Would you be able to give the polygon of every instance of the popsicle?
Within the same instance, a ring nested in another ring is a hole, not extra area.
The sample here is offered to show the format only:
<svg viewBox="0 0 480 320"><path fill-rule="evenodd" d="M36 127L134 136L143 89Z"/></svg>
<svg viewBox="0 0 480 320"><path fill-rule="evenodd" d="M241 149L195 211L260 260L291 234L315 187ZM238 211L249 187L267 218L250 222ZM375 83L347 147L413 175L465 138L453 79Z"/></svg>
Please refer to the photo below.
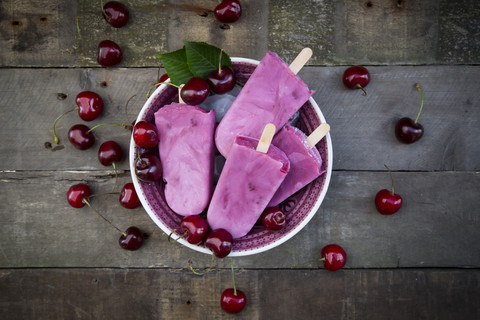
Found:
<svg viewBox="0 0 480 320"><path fill-rule="evenodd" d="M260 62L228 110L216 129L215 140L217 148L222 155L227 158L233 143L237 135L246 136L259 139L266 124L273 123L279 130L309 98L313 93L301 79L296 74L311 56L312 52L310 48L305 48L289 67L278 55L270 51L265 56Z"/></svg>
<svg viewBox="0 0 480 320"><path fill-rule="evenodd" d="M327 134L330 128L329 124L323 123L312 132L308 137L299 129L288 124L283 127L275 136L272 143L286 154L290 162L290 170L286 177L270 201L268 206L276 206L311 182L326 171L321 169L322 163L322 159L320 154L314 146Z"/></svg>
<svg viewBox="0 0 480 320"><path fill-rule="evenodd" d="M171 209L178 214L184 216L201 213L207 207L211 197L213 186L214 132L216 115L214 110L208 112L198 107L175 103L161 107L154 115L156 125L160 139L158 147L163 170L165 200Z"/></svg>
<svg viewBox="0 0 480 320"><path fill-rule="evenodd" d="M223 228L230 232L235 240L247 234L252 228L289 171L289 162L284 152L269 143L277 129L272 125L267 125L265 130L266 134L262 136L260 140L243 136L237 136L233 143L230 154L226 162L211 200L207 215L208 223L212 229Z"/></svg>

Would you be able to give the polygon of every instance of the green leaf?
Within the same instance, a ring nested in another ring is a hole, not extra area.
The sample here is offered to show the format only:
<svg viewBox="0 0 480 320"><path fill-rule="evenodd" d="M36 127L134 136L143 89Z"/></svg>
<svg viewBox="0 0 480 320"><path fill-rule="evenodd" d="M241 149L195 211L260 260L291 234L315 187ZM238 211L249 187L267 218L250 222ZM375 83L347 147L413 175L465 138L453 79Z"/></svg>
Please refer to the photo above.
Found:
<svg viewBox="0 0 480 320"><path fill-rule="evenodd" d="M184 84L190 80L194 75L190 70L187 61L186 50L183 48L178 50L171 52L159 55L158 56L162 63L169 77L173 84L179 85Z"/></svg>
<svg viewBox="0 0 480 320"><path fill-rule="evenodd" d="M219 48L211 45L204 42L192 42L184 41L188 66L193 75L197 77L206 78L209 73L214 70L218 69L220 60L220 55L222 52L222 66L233 66L229 56Z"/></svg>

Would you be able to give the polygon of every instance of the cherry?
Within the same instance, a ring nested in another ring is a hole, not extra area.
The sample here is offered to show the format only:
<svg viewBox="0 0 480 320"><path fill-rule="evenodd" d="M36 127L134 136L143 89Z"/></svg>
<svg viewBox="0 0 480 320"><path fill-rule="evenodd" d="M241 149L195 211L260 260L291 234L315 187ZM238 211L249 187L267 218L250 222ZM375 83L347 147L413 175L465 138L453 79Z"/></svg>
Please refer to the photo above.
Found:
<svg viewBox="0 0 480 320"><path fill-rule="evenodd" d="M208 230L208 225L204 218L198 215L191 215L183 218L180 224L180 228L181 232L185 235L187 241L192 244L197 244L201 243L207 234Z"/></svg>
<svg viewBox="0 0 480 320"><path fill-rule="evenodd" d="M180 92L181 99L188 105L197 105L202 103L208 96L210 92L210 89L207 81L202 78L198 77L192 77L182 88Z"/></svg>
<svg viewBox="0 0 480 320"><path fill-rule="evenodd" d="M218 94L222 94L232 90L236 83L236 77L233 69L227 66L223 66L216 70L210 72L207 77L207 82L210 88L214 93Z"/></svg>
<svg viewBox="0 0 480 320"><path fill-rule="evenodd" d="M119 201L122 206L128 209L134 209L140 206L142 204L141 203L135 189L134 184L130 182L124 185L120 194Z"/></svg>
<svg viewBox="0 0 480 320"><path fill-rule="evenodd" d="M150 149L156 147L159 141L158 133L156 127L151 123L143 120L136 123L133 130L133 138L137 146L143 148Z"/></svg>
<svg viewBox="0 0 480 320"><path fill-rule="evenodd" d="M343 77L343 82L346 87L350 89L360 89L364 92L362 95L366 96L367 94L364 89L370 81L370 75L368 71L365 67L359 66L352 66L345 70Z"/></svg>
<svg viewBox="0 0 480 320"><path fill-rule="evenodd" d="M98 55L97 60L100 65L107 67L115 66L121 62L123 58L123 53L119 46L114 42L110 40L104 40L99 43L98 48Z"/></svg>
<svg viewBox="0 0 480 320"><path fill-rule="evenodd" d="M392 183L392 190L383 189L379 191L376 195L375 200L375 205L378 212L384 215L391 215L397 212L401 207L403 203L403 199L399 194L395 194L394 189L394 183L393 176L389 168L385 164L385 166L389 171L391 177Z"/></svg>
<svg viewBox="0 0 480 320"><path fill-rule="evenodd" d="M104 108L104 104L103 100L97 93L90 91L83 91L78 94L76 98L76 103L78 107L78 113L80 118L85 121L91 121L96 119L102 113Z"/></svg>
<svg viewBox="0 0 480 320"><path fill-rule="evenodd" d="M415 120L407 117L401 118L397 123L395 127L395 134L398 140L404 143L409 144L413 143L417 141L423 136L424 130L423 126L417 122L423 108L424 96L419 84L415 84L416 89L420 92L421 96L421 104L419 112Z"/></svg>
<svg viewBox="0 0 480 320"><path fill-rule="evenodd" d="M91 195L91 190L89 186L83 183L82 183L71 186L67 192L67 200L70 205L75 208L82 208L87 204L83 201L88 199Z"/></svg>
<svg viewBox="0 0 480 320"><path fill-rule="evenodd" d="M221 228L212 231L208 233L205 242L205 246L211 250L215 255L215 256L219 258L223 258L227 256L231 252L233 245L233 238L231 234L226 230Z"/></svg>
<svg viewBox="0 0 480 320"><path fill-rule="evenodd" d="M133 251L139 249L143 244L145 239L144 235L140 229L134 226L131 226L120 236L119 241L120 246L124 249Z"/></svg>
<svg viewBox="0 0 480 320"><path fill-rule="evenodd" d="M158 81L158 83L162 83L167 81L169 78L168 74L166 73L165 73L161 76L160 77Z"/></svg>
<svg viewBox="0 0 480 320"><path fill-rule="evenodd" d="M149 182L156 181L160 179L162 175L162 168L160 160L157 156L151 153L147 153L140 155L137 159L135 163L135 172L138 178L141 180Z"/></svg>
<svg viewBox="0 0 480 320"><path fill-rule="evenodd" d="M236 21L240 18L242 13L242 9L239 0L224 0L214 8L214 14L217 20L223 23L232 23Z"/></svg>
<svg viewBox="0 0 480 320"><path fill-rule="evenodd" d="M347 257L346 253L342 247L338 245L334 244L330 244L321 249L321 254L322 258L320 260L324 262L324 268L330 271L335 271L343 268L346 262Z"/></svg>
<svg viewBox="0 0 480 320"><path fill-rule="evenodd" d="M111 25L116 28L120 28L126 25L129 19L129 12L127 8L121 3L116 1L111 1L106 3L103 7L103 12L102 14L105 20Z"/></svg>
<svg viewBox="0 0 480 320"><path fill-rule="evenodd" d="M98 151L98 158L101 164L105 166L108 166L113 165L115 169L115 163L117 163L123 160L124 154L122 149L120 145L114 141L105 141L107 142L102 143Z"/></svg>
<svg viewBox="0 0 480 320"><path fill-rule="evenodd" d="M286 225L286 216L284 212L278 207L269 207L265 209L260 218L264 227L269 230L277 231L283 229Z"/></svg>
<svg viewBox="0 0 480 320"><path fill-rule="evenodd" d="M68 138L72 145L81 150L85 150L91 147L95 143L95 138L93 134L87 126L82 124L78 124L71 127L68 133Z"/></svg>
<svg viewBox="0 0 480 320"><path fill-rule="evenodd" d="M233 288L228 288L224 290L221 296L221 308L225 311L233 314L241 312L244 308L246 304L246 296L243 291L237 289L235 283L233 260L234 259L230 258L231 262Z"/></svg>

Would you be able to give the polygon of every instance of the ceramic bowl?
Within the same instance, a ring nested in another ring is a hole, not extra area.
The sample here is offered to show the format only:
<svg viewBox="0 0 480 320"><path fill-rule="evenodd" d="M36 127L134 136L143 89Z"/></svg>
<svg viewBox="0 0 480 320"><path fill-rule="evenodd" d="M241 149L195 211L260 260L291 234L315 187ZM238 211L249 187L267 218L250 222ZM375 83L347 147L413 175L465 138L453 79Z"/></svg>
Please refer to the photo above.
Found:
<svg viewBox="0 0 480 320"><path fill-rule="evenodd" d="M276 232L266 230L260 225L256 226L245 236L234 241L234 245L230 256L245 256L263 252L278 246L294 236L308 223L317 212L327 192L332 172L332 146L330 133L316 145L323 159L322 169L327 171L311 183L279 205L285 211L287 218L287 224L285 228ZM165 202L161 181L153 183L144 182L138 179L135 174L135 161L138 150L132 138L129 153L129 160L133 183L142 204L151 219L168 235L172 234L172 238L178 238L178 242L194 250L208 254L212 254L210 250L202 245L192 245L180 237L179 231L172 233L173 229L178 229L183 217L174 213ZM150 96L141 110L136 120L137 122L143 120L154 123L154 113L163 106L172 102L178 102L178 90L172 86L164 84L158 87ZM326 121L319 107L312 97L302 107L295 126L308 135L320 124ZM260 61L244 58L231 58L238 81L245 83Z"/></svg>

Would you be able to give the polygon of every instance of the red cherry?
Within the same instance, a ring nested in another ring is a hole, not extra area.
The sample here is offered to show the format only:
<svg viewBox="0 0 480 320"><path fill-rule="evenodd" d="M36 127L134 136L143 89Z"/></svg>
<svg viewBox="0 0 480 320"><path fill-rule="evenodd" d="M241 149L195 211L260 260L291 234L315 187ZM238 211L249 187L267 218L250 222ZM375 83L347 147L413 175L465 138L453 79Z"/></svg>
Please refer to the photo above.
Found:
<svg viewBox="0 0 480 320"><path fill-rule="evenodd" d="M364 92L363 95L367 95L364 89L370 81L370 75L367 69L361 66L352 66L345 70L343 77L343 82L346 87L350 89L360 89Z"/></svg>
<svg viewBox="0 0 480 320"><path fill-rule="evenodd" d="M334 244L330 244L326 246L321 250L322 261L323 259L325 269L331 271L335 271L343 268L346 262L347 257L346 253L342 247L338 245Z"/></svg>
<svg viewBox="0 0 480 320"><path fill-rule="evenodd" d="M134 184L130 182L124 185L120 194L119 201L122 206L128 209L134 209L140 206L142 204L141 203L135 189Z"/></svg>
<svg viewBox="0 0 480 320"><path fill-rule="evenodd" d="M99 43L98 48L98 55L97 60L100 65L107 67L115 66L121 62L123 58L123 53L119 46L114 42L110 40L104 40Z"/></svg>
<svg viewBox="0 0 480 320"><path fill-rule="evenodd" d="M80 150L85 150L89 148L94 145L95 139L93 133L89 131L89 127L82 124L78 124L71 127L68 133L68 138L71 143L75 147Z"/></svg>
<svg viewBox="0 0 480 320"><path fill-rule="evenodd" d="M286 225L286 216L284 212L278 207L269 207L265 209L260 218L264 227L269 230L277 231L283 229Z"/></svg>
<svg viewBox="0 0 480 320"><path fill-rule="evenodd" d="M88 199L91 195L91 190L89 186L83 183L81 183L71 186L67 192L67 200L70 205L75 208L83 208L85 205L84 199L88 201Z"/></svg>
<svg viewBox="0 0 480 320"><path fill-rule="evenodd" d="M392 193L391 191L386 189L382 189L376 194L375 201L375 205L379 213L386 215L391 215L397 212L401 207L403 203L403 199L400 195Z"/></svg>
<svg viewBox="0 0 480 320"><path fill-rule="evenodd" d="M180 229L183 234L186 234L186 239L189 243L193 244L197 244L201 243L207 234L208 230L208 225L204 218L198 215L190 215L183 218L180 224Z"/></svg>
<svg viewBox="0 0 480 320"><path fill-rule="evenodd" d="M137 146L141 148L151 149L156 147L159 141L158 132L156 128L152 123L143 120L136 123L133 130L133 138Z"/></svg>
<svg viewBox="0 0 480 320"><path fill-rule="evenodd" d="M396 137L399 141L404 143L409 144L413 143L417 141L423 136L424 130L423 126L419 123L416 123L413 119L406 117L400 119L397 123L395 127L395 133Z"/></svg>
<svg viewBox="0 0 480 320"><path fill-rule="evenodd" d="M126 25L129 19L129 12L127 8L121 3L116 1L111 1L106 3L103 7L103 12L102 14L105 20L111 25L116 28L120 28Z"/></svg>
<svg viewBox="0 0 480 320"><path fill-rule="evenodd" d="M160 77L158 81L160 83L162 83L168 80L169 78L168 74L165 73L161 76Z"/></svg>
<svg viewBox="0 0 480 320"><path fill-rule="evenodd" d="M120 145L114 141L107 141L103 143L102 144L98 151L98 158L101 164L105 166L110 166L115 163L117 163L123 160L124 154L122 149Z"/></svg>
<svg viewBox="0 0 480 320"><path fill-rule="evenodd" d="M202 103L208 96L210 92L210 89L207 81L202 78L198 77L193 77L183 86L180 92L180 96L185 103L189 105L197 105Z"/></svg>
<svg viewBox="0 0 480 320"><path fill-rule="evenodd" d="M76 98L76 103L78 107L78 113L80 118L85 121L91 121L96 119L103 111L104 107L104 103L101 97L97 93L90 91L83 91L78 94Z"/></svg>
<svg viewBox="0 0 480 320"><path fill-rule="evenodd" d="M224 290L221 296L221 308L225 311L233 314L241 312L244 308L246 304L246 296L243 291L237 289L231 288L227 288L229 289ZM236 290L236 295L235 293Z"/></svg>
<svg viewBox="0 0 480 320"><path fill-rule="evenodd" d="M224 0L214 8L214 14L217 20L223 23L232 23L236 21L241 17L242 12L241 3L237 0Z"/></svg>
<svg viewBox="0 0 480 320"><path fill-rule="evenodd" d="M135 164L135 171L137 178L143 181L151 182L159 180L162 176L162 168L160 160L157 156L151 153L146 153L141 155L136 161Z"/></svg>
<svg viewBox="0 0 480 320"><path fill-rule="evenodd" d="M218 94L222 94L232 90L236 83L236 77L233 69L227 66L222 66L219 71L218 69L211 72L209 74L207 77L207 82L210 88L214 93Z"/></svg>
<svg viewBox="0 0 480 320"><path fill-rule="evenodd" d="M229 232L224 229L217 229L208 233L205 242L205 246L210 249L214 253L216 257L221 258L228 256L232 249L233 245L233 237Z"/></svg>
<svg viewBox="0 0 480 320"><path fill-rule="evenodd" d="M120 236L119 241L120 246L124 249L133 251L139 249L143 244L145 239L143 234L141 230L134 226L133 226L131 227L130 227Z"/></svg>

